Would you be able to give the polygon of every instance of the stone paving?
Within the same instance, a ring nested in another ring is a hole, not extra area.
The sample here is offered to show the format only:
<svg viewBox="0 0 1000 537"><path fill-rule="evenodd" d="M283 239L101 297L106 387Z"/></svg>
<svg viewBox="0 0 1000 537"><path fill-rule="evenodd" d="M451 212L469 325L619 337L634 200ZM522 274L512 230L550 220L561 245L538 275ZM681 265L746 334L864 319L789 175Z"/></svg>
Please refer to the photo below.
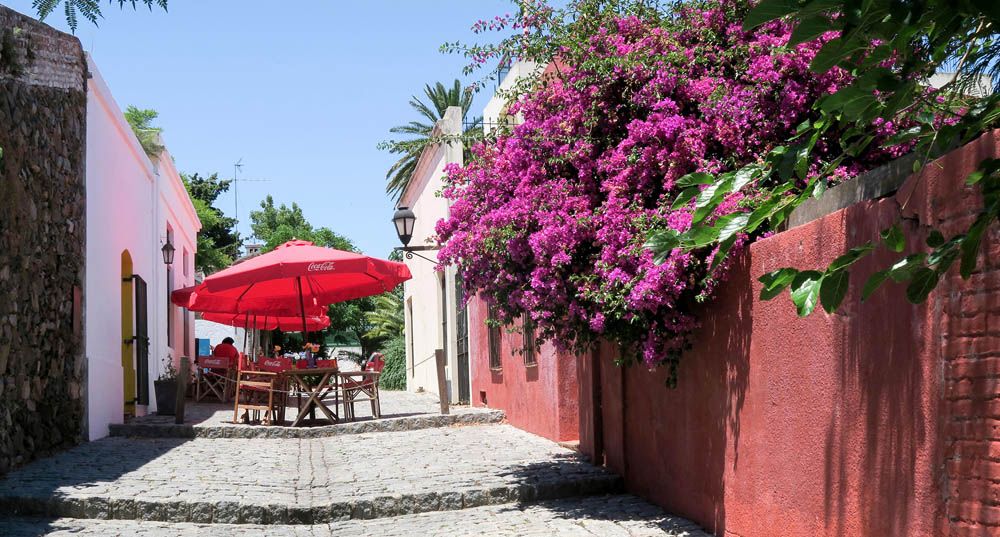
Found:
<svg viewBox="0 0 1000 537"><path fill-rule="evenodd" d="M381 419L373 419L370 405L364 402L355 404L356 418L354 422L310 427L269 427L257 425L233 424L233 404L214 402L209 398L198 403L189 402L185 409L185 424L174 424L174 416L147 415L132 419L129 423L112 425L110 433L114 436L193 438L197 437L220 438L315 438L365 432L380 432L410 430L441 426L498 423L504 419L502 411L470 406L450 406L450 415L440 415L438 397L425 393L421 394L402 391L382 391L380 395L382 414ZM286 412L286 418L293 419L299 408L292 406Z"/></svg>
<svg viewBox="0 0 1000 537"><path fill-rule="evenodd" d="M0 513L98 518L145 519L178 522L255 523L312 523L347 518L369 518L615 491L621 486L619 477L586 463L573 452L544 439L505 425L488 425L363 434L323 439L148 439L106 438L13 471L0 484Z"/></svg>
<svg viewBox="0 0 1000 537"><path fill-rule="evenodd" d="M223 535L232 536L250 534L285 536L386 535L590 536L594 535L706 537L691 521L669 516L641 499L621 494L621 477L586 462L575 452L511 426L494 423L456 426L430 426L413 430L330 435L313 438L230 437L154 438L127 436L105 438L32 463L0 479L0 536L57 535L113 536ZM289 428L212 425L219 408L194 415L188 427L198 431L245 430L283 431ZM358 422L372 424L439 418L431 414ZM402 401L425 406L427 398L398 399ZM455 416L485 416L482 411L465 411ZM152 422L143 427L168 426Z"/></svg>
<svg viewBox="0 0 1000 537"><path fill-rule="evenodd" d="M487 506L457 511L426 513L360 521L355 520L313 525L281 526L247 525L208 525L204 524L66 519L46 520L12 520L0 523L6 537L32 537L37 535L97 537L126 536L147 537L212 535L230 537L252 534L297 537L321 537L341 535L398 537L419 536L485 536L504 537L527 536L564 536L709 537L695 525L684 519L665 515L661 510L633 496L617 495L542 502L538 504Z"/></svg>

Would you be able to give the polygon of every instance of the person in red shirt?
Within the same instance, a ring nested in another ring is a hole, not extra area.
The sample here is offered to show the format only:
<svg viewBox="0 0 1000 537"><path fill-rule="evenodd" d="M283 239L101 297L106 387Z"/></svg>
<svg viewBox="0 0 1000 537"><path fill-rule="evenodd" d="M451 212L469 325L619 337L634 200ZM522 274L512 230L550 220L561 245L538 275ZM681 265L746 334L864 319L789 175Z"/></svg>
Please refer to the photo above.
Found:
<svg viewBox="0 0 1000 537"><path fill-rule="evenodd" d="M234 339L226 336L220 344L216 345L213 351L213 356L228 358L233 364L237 360L240 354L234 345Z"/></svg>

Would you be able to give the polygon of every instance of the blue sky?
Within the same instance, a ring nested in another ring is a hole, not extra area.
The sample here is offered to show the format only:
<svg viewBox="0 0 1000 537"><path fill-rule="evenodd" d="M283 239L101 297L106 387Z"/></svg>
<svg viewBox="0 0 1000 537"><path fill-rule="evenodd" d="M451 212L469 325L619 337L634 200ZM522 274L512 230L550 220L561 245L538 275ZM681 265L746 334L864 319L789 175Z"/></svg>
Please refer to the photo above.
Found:
<svg viewBox="0 0 1000 537"><path fill-rule="evenodd" d="M393 159L375 146L388 137L388 128L415 119L407 103L411 95L420 91L425 82L460 79L464 58L437 51L442 42L476 40L469 28L475 20L511 11L507 0L379 0L288 3L253 0L169 0L169 12L124 9L101 2L105 17L98 28L82 20L76 33L97 64L122 109L130 104L158 110L165 140L181 172L233 176L233 164L242 157L241 178L260 180L239 183L239 220L243 235L249 234L249 213L268 192L279 202L297 202L314 225L328 227L352 239L366 253L383 256L399 243L389 222L394 204L384 193L384 174ZM30 0L4 0L4 5L34 16ZM45 22L66 30L61 6ZM234 210L231 192L217 202L230 216ZM485 91L478 96L474 111L482 108L489 96Z"/></svg>

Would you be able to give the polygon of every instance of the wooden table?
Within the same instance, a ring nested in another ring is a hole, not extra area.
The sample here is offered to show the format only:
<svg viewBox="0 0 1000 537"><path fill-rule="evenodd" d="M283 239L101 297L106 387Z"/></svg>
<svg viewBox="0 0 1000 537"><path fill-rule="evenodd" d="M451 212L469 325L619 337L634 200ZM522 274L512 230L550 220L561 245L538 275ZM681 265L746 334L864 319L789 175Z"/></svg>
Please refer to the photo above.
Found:
<svg viewBox="0 0 1000 537"><path fill-rule="evenodd" d="M302 392L309 396L304 406L300 405L299 413L291 425L298 426L309 412L319 408L331 423L336 423L340 420L336 410L339 403L339 383L338 368L333 367L325 368L299 369L287 369L282 374L289 379L290 385L294 385ZM328 407L323 401L323 397L332 391L334 395L333 408ZM307 377L320 377L319 381L314 384L310 381L315 379Z"/></svg>

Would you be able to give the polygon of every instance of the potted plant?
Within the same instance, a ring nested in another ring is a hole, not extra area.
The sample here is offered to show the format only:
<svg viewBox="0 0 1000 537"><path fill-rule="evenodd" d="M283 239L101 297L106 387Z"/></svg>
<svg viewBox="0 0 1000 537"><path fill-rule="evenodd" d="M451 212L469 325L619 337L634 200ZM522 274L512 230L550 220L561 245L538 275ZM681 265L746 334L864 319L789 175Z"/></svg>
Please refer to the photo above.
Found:
<svg viewBox="0 0 1000 537"><path fill-rule="evenodd" d="M154 381L154 385L157 408L157 415L175 415L177 388L177 382L178 372L173 363L172 357L169 353L164 361L164 366L158 378Z"/></svg>

